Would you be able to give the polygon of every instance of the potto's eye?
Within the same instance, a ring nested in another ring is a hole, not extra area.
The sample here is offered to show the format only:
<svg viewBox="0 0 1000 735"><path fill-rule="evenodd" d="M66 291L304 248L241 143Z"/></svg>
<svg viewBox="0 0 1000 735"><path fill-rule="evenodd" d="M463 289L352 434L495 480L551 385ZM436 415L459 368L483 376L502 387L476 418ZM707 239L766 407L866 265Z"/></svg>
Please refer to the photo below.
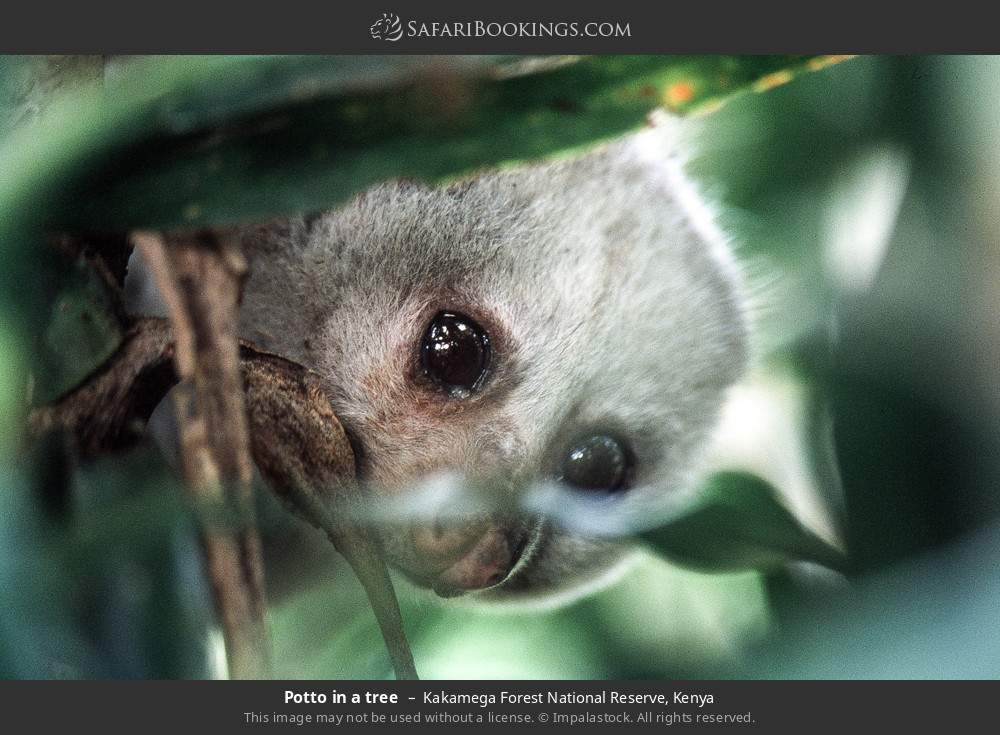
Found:
<svg viewBox="0 0 1000 735"><path fill-rule="evenodd" d="M590 492L613 493L627 489L631 474L632 462L630 454L619 440L607 435L592 435L580 439L573 443L563 460L560 480L576 488Z"/></svg>
<svg viewBox="0 0 1000 735"><path fill-rule="evenodd" d="M489 339L485 331L471 318L457 312L440 312L431 321L421 341L421 362L424 373L435 383L455 397L466 397L480 386L489 366L491 354Z"/></svg>

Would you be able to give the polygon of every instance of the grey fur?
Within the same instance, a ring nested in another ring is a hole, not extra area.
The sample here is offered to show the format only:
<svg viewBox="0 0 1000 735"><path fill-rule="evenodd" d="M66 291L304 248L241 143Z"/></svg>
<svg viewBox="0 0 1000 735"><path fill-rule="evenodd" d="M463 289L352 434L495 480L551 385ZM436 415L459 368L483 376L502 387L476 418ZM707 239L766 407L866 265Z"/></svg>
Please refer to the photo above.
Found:
<svg viewBox="0 0 1000 735"><path fill-rule="evenodd" d="M610 427L628 439L637 458L637 485L616 503L633 516L648 519L677 503L691 487L693 471L717 419L726 389L745 371L748 336L738 269L680 172L672 126L649 130L575 159L490 173L439 189L401 182L377 186L336 211L256 228L245 239L252 270L242 310L243 336L314 369L323 377L339 416L362 447L365 479L382 493L402 493L435 473L542 480L550 478L568 439L586 427ZM495 369L482 392L463 402L430 393L412 381L418 341L430 317L443 307L465 311L488 326L496 347ZM498 600L583 591L629 556L623 544L566 533L545 522L516 571L505 584L475 596Z"/></svg>

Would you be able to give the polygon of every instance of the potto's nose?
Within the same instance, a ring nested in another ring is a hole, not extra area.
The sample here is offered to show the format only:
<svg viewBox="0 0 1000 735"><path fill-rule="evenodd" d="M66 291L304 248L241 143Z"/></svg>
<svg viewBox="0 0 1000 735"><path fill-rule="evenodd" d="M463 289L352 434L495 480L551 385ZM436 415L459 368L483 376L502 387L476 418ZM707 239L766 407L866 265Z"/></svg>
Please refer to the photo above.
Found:
<svg viewBox="0 0 1000 735"><path fill-rule="evenodd" d="M488 526L488 518L473 518L452 522L438 518L431 523L414 525L411 532L414 549L431 563L435 560L452 561L469 548L485 531Z"/></svg>
<svg viewBox="0 0 1000 735"><path fill-rule="evenodd" d="M524 533L506 528L489 518L475 518L457 522L439 520L434 523L414 526L411 533L418 569L411 569L441 597L457 596L465 592L494 586L504 581L517 564L524 546Z"/></svg>

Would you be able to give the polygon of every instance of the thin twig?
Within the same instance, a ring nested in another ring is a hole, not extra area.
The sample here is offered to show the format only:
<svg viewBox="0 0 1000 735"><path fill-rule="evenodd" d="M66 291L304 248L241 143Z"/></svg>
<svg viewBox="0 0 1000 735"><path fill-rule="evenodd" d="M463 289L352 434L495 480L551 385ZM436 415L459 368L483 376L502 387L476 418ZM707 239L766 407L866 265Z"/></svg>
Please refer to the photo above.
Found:
<svg viewBox="0 0 1000 735"><path fill-rule="evenodd" d="M203 513L202 533L208 571L226 644L229 675L233 678L264 678L270 673L270 653L265 621L263 563L260 542L254 522L250 449L239 361L237 322L240 289L247 269L237 240L223 233L207 232L165 235L143 232L133 234L133 241L143 252L168 309L175 340L174 361L179 383L173 394L179 428L182 469L186 483L199 508L219 509L219 517L240 519L237 527L218 523L214 512Z"/></svg>

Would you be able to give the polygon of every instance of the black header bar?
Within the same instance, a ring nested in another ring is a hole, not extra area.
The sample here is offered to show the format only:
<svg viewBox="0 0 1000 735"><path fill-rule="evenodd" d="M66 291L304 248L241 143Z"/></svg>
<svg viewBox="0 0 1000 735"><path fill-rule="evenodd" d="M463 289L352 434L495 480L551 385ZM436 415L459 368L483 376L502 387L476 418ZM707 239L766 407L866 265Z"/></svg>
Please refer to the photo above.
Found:
<svg viewBox="0 0 1000 735"><path fill-rule="evenodd" d="M148 3L97 0L88 3L41 0L8 4L0 31L0 53L538 53L561 54L592 53L863 53L1000 52L1000 41L990 3L950 2L946 5L848 0L835 3L718 1L702 2L619 0L603 3L576 2L544 3L507 0L502 3L475 3L446 0L365 4L309 0L284 0L279 3L256 0L199 2L188 0Z"/></svg>

